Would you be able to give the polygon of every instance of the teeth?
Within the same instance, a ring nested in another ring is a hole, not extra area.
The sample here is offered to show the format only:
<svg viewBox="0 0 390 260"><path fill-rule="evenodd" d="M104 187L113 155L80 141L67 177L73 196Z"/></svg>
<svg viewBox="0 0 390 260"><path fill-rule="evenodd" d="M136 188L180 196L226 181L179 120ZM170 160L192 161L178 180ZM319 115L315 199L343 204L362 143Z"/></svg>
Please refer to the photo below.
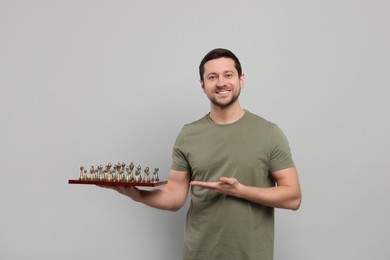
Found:
<svg viewBox="0 0 390 260"><path fill-rule="evenodd" d="M229 92L230 91L226 90L224 91L219 91L216 93L221 94L225 94Z"/></svg>

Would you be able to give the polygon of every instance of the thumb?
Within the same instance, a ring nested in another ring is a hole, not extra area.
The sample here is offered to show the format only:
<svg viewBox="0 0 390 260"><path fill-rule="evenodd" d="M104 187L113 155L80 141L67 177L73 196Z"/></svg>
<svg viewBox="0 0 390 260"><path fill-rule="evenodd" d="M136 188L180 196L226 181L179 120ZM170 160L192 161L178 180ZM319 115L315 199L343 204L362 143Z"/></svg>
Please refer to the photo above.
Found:
<svg viewBox="0 0 390 260"><path fill-rule="evenodd" d="M235 186L237 183L238 185L238 180L235 178L234 177L230 178L225 177L221 177L220 180L220 181L230 185Z"/></svg>

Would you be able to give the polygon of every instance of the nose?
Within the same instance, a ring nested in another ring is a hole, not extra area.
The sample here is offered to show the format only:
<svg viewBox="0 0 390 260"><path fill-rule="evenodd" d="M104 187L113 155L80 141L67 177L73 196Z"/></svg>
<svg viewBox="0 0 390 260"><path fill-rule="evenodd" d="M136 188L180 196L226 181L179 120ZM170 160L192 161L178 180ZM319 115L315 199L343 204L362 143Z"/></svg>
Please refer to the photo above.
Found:
<svg viewBox="0 0 390 260"><path fill-rule="evenodd" d="M217 85L218 86L224 86L226 83L225 78L220 76L219 78L218 76Z"/></svg>

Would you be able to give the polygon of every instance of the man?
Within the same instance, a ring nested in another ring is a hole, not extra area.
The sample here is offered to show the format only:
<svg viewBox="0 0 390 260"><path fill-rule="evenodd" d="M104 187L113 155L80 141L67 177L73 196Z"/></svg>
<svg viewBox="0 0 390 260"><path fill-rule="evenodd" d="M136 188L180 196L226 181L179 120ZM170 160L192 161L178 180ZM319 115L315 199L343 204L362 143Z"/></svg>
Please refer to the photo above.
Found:
<svg viewBox="0 0 390 260"><path fill-rule="evenodd" d="M239 60L233 53L225 49L216 49L209 52L203 59L199 67L201 87L210 101L210 113L193 123L185 125L178 136L173 149L173 161L166 186L152 191L140 190L134 187L115 187L117 191L137 201L156 208L175 211L184 205L190 188L191 192L191 202L187 217L184 251L184 259L200 259L204 260L227 259L260 259L273 259L274 225L274 207L296 210L300 207L301 195L297 173L291 155L288 143L284 135L276 125L243 109L240 105L239 96L244 83L244 77Z"/></svg>

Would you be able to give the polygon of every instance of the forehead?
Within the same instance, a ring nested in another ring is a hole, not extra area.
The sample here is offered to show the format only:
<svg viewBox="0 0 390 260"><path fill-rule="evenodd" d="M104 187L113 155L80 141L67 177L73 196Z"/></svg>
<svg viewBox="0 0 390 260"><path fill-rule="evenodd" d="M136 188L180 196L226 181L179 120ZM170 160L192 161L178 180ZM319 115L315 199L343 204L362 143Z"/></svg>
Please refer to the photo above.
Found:
<svg viewBox="0 0 390 260"><path fill-rule="evenodd" d="M214 59L207 62L204 65L205 74L215 73L219 73L229 71L237 72L236 68L235 67L235 63L233 59L222 57L223 58Z"/></svg>

